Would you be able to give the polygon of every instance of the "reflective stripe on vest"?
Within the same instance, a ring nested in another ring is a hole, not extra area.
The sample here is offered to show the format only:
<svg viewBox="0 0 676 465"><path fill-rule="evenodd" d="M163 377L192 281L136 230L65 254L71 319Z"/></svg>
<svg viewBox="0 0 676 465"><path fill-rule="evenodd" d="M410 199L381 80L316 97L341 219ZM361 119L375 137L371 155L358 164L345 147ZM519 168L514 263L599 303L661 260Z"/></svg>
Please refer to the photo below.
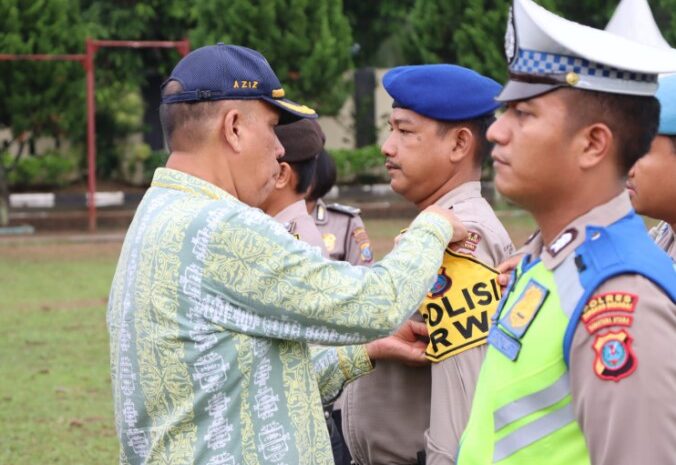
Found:
<svg viewBox="0 0 676 465"><path fill-rule="evenodd" d="M553 433L574 421L574 416L572 404L568 403L565 406L523 426L496 442L493 457L494 462L498 462L535 442L540 439Z"/></svg>
<svg viewBox="0 0 676 465"><path fill-rule="evenodd" d="M524 397L502 407L494 412L494 427L496 433L505 426L540 410L555 404L567 396L570 392L569 374L567 372L554 383L546 388Z"/></svg>

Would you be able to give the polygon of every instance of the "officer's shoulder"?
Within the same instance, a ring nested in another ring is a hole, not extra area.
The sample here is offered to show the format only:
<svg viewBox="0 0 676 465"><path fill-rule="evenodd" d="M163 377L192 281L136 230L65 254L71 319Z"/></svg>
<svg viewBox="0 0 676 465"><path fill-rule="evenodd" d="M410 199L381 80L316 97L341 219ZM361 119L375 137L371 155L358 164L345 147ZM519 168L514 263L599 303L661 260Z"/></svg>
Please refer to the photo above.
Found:
<svg viewBox="0 0 676 465"><path fill-rule="evenodd" d="M360 215L361 211L359 208L351 206L338 203L332 203L328 204L326 208L330 211L340 213L354 217Z"/></svg>

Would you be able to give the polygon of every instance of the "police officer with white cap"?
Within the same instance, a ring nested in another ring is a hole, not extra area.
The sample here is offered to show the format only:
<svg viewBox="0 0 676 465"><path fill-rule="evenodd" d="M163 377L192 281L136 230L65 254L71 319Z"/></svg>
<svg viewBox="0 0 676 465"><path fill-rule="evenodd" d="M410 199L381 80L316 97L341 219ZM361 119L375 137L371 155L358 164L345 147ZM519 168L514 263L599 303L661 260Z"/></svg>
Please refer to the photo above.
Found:
<svg viewBox="0 0 676 465"><path fill-rule="evenodd" d="M508 107L488 131L488 138L496 143L493 153L497 191L533 214L541 232L530 242L495 315L489 335L489 347L479 377L469 421L462 438L457 464L502 464L670 464L676 456L676 358L670 356L676 335L676 273L672 261L647 236L643 222L632 209L624 183L629 168L648 150L658 127L659 104L655 97L659 73L676 71L676 51L655 48L562 19L529 0L514 0L505 43L511 78L498 98Z"/></svg>
<svg viewBox="0 0 676 465"><path fill-rule="evenodd" d="M469 69L449 64L396 67L385 74L382 84L394 101L390 119L391 133L381 147L393 189L420 208L433 204L453 211L468 229L468 239L456 247L447 250L436 282L421 305L418 317L425 320L430 335L425 354L433 366L412 367L390 362L379 362L372 373L347 386L343 395L343 432L354 459L362 465L426 463L432 465L453 463L458 441L467 421L476 379L483 358L490 319L500 297L493 267L514 252L511 240L488 203L481 195L481 167L491 148L485 137L486 130L494 119L494 112L500 104L494 99L502 87L498 83Z"/></svg>

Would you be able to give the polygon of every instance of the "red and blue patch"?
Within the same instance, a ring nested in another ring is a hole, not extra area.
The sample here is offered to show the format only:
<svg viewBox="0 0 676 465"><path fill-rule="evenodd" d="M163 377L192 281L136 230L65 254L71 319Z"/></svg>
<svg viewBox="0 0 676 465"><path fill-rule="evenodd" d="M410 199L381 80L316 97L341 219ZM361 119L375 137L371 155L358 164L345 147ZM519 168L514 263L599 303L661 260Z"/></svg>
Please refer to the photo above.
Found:
<svg viewBox="0 0 676 465"><path fill-rule="evenodd" d="M452 283L451 277L446 274L446 267L441 267L438 275L436 280L434 284L428 293L428 297L435 298L441 296L451 287Z"/></svg>
<svg viewBox="0 0 676 465"><path fill-rule="evenodd" d="M617 382L629 376L636 370L638 362L631 346L633 339L625 329L618 331L612 331L597 336L593 345L596 355L594 363L594 371L598 377L604 380L611 380Z"/></svg>

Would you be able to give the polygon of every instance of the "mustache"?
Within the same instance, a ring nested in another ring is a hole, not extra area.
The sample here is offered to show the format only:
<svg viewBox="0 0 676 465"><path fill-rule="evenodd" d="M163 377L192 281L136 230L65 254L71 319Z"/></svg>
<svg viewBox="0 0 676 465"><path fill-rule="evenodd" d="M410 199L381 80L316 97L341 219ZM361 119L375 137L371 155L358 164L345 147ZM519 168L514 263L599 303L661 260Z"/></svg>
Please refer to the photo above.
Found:
<svg viewBox="0 0 676 465"><path fill-rule="evenodd" d="M401 169L401 166L393 162L389 161L388 160L385 164L385 167L388 169Z"/></svg>

